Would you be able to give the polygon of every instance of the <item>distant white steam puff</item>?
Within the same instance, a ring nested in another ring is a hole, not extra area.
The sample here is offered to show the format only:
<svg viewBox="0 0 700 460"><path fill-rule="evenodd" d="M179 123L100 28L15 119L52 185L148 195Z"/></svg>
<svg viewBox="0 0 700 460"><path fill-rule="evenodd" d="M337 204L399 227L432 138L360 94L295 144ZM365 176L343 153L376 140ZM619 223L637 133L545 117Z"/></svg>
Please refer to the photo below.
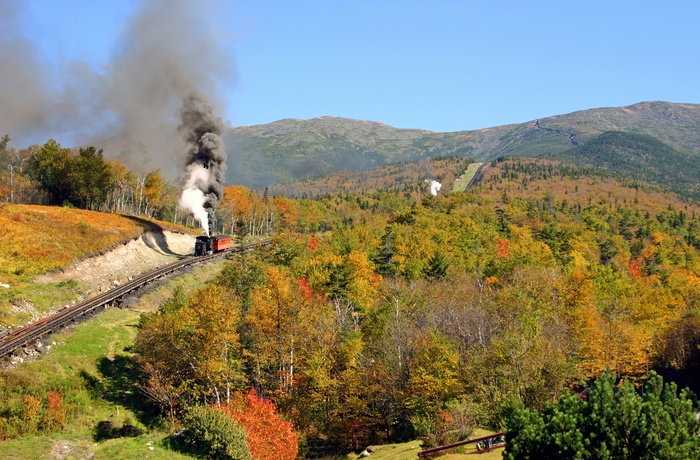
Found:
<svg viewBox="0 0 700 460"><path fill-rule="evenodd" d="M429 184L430 190L431 195L435 196L437 195L439 190L441 189L442 185L440 182L430 179L425 179L425 183Z"/></svg>

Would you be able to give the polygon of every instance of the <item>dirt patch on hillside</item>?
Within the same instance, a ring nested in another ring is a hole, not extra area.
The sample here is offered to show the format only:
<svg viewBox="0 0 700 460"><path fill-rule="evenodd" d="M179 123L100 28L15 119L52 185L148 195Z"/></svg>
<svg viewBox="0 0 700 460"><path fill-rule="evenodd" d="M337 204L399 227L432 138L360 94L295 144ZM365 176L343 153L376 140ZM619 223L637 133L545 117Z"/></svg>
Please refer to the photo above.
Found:
<svg viewBox="0 0 700 460"><path fill-rule="evenodd" d="M137 238L125 242L98 256L91 257L75 263L70 267L36 277L35 281L41 283L53 283L72 279L84 285L89 289L84 295L88 297L130 280L137 276L178 259L193 252L195 236L188 234L173 232L163 230L143 233Z"/></svg>

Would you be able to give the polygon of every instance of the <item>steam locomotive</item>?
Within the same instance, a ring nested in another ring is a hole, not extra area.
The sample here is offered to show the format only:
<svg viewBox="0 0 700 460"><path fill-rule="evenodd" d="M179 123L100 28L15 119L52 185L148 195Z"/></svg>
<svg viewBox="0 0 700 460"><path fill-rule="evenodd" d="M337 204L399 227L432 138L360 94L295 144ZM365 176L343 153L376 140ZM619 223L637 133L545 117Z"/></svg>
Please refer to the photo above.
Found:
<svg viewBox="0 0 700 460"><path fill-rule="evenodd" d="M196 236L194 255L197 256L211 255L215 252L223 251L231 248L231 237L228 235L217 235L213 236Z"/></svg>

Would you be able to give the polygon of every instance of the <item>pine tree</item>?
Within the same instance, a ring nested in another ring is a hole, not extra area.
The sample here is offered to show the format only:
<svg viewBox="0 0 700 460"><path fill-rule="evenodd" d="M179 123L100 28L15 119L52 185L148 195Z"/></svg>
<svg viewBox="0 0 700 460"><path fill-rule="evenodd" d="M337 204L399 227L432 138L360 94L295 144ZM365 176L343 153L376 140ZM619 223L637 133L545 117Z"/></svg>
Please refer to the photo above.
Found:
<svg viewBox="0 0 700 460"><path fill-rule="evenodd" d="M375 270L377 274L384 276L396 276L396 267L392 260L394 255L394 249L392 239L392 230L391 226L386 226L384 235L382 236L381 245L378 250L376 255L372 259L372 261L375 265Z"/></svg>
<svg viewBox="0 0 700 460"><path fill-rule="evenodd" d="M629 381L615 385L615 378L607 369L593 386L585 400L577 395L564 396L556 405L538 413L527 408L521 403L517 403L507 415L506 446L504 458L510 460L535 458L542 459L653 459L662 458L675 459L700 458L700 423L694 414L692 401L694 397L687 389L678 393L675 384L664 384L663 379L653 372L645 385L641 396Z"/></svg>
<svg viewBox="0 0 700 460"><path fill-rule="evenodd" d="M444 255L438 250L436 250L431 258L428 263L428 265L425 270L425 276L430 279L440 279L446 276L449 265Z"/></svg>

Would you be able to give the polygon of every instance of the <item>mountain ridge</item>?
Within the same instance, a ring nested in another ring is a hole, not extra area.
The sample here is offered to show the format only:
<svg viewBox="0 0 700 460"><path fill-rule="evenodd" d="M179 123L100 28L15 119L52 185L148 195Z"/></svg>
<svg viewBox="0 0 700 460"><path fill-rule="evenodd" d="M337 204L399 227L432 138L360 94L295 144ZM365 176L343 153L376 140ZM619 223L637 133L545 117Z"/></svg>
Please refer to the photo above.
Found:
<svg viewBox="0 0 700 460"><path fill-rule="evenodd" d="M559 154L585 143L608 131L618 131L651 136L680 152L700 157L700 104L648 101L625 106L588 109L531 120L527 122L466 131L446 132L397 128L378 122L326 116L306 120L298 119L286 119L266 124L231 128L223 134L229 155L227 183L260 189L280 182L328 174L342 169L367 169L385 164L451 156L468 157L476 161L490 161L503 156L541 157Z"/></svg>

